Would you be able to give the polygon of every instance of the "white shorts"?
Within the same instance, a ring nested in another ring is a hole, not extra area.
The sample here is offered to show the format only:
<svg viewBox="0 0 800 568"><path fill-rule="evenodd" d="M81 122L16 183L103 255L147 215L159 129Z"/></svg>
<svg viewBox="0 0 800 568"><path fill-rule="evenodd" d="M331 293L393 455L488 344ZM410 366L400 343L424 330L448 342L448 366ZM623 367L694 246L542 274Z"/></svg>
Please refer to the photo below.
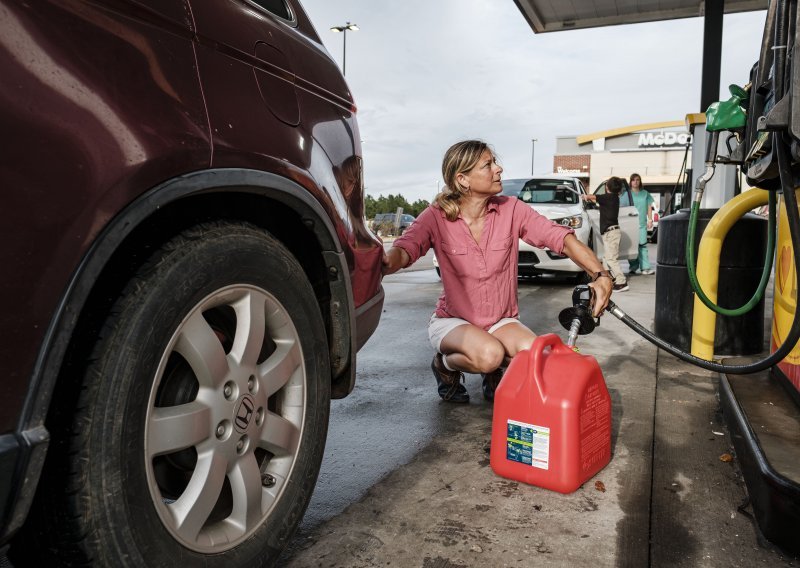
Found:
<svg viewBox="0 0 800 568"><path fill-rule="evenodd" d="M443 338L452 330L461 325L469 324L469 322L463 319L454 317L448 318L440 318L434 313L430 320L428 329L429 337L432 346L437 352L441 352L440 348ZM509 323L518 323L521 321L516 318L502 318L487 330L488 334L492 334L498 329Z"/></svg>

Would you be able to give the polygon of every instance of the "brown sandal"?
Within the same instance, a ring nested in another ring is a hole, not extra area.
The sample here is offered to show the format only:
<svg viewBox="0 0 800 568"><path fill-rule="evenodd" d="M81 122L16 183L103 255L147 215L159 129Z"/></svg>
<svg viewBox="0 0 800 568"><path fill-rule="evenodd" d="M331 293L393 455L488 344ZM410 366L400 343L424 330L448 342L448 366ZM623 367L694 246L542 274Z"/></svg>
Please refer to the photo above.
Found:
<svg viewBox="0 0 800 568"><path fill-rule="evenodd" d="M464 379L464 375L459 371L450 371L444 366L442 353L437 353L434 357L431 366L432 370L437 382L437 390L440 397L445 401L457 403L465 403L469 402L469 395L463 383Z"/></svg>

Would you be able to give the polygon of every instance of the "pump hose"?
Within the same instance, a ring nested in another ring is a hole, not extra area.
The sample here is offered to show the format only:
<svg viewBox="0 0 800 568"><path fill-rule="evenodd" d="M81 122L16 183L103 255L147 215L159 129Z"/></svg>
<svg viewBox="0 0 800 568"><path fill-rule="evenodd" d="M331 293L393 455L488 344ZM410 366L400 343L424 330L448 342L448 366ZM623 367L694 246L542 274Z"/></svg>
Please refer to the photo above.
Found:
<svg viewBox="0 0 800 568"><path fill-rule="evenodd" d="M707 370L731 374L746 374L755 373L770 368L784 359L792 350L800 337L800 311L796 309L790 330L780 347L768 357L749 365L727 365L705 360L685 352L657 337L629 316L610 300L607 308L610 313L647 340L682 360ZM786 205L788 221L793 249L793 254L796 277L796 282L800 282L800 213L796 196L794 180L786 146L780 139L780 133L773 133L773 147L777 153L780 179Z"/></svg>
<svg viewBox="0 0 800 568"><path fill-rule="evenodd" d="M706 296L697 278L696 272L695 243L696 230L699 207L699 202L695 201L692 205L689 222L686 255L687 268L691 286L704 305L714 312L726 316L739 316L745 314L758 304L762 297L768 283L771 272L774 254L775 244L776 216L777 218L775 192L771 191L769 195L769 207L767 249L760 281L752 297L741 307L734 309L724 308L717 305Z"/></svg>

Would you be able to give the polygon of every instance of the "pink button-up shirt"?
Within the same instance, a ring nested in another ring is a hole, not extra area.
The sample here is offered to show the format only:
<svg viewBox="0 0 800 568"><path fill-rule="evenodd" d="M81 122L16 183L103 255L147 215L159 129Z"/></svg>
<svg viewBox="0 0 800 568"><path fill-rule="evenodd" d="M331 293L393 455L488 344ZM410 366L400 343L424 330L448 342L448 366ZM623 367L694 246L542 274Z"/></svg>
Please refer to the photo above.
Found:
<svg viewBox="0 0 800 568"><path fill-rule="evenodd" d="M486 217L479 244L474 240L468 226L460 216L454 222L448 221L443 211L435 206L429 206L393 245L408 252L411 265L433 247L438 260L444 289L435 310L437 317L458 317L486 330L502 318L519 316L517 293L519 239L539 248L546 247L561 255L566 234L575 233L572 229L556 224L539 214L519 199L496 195L488 201Z"/></svg>

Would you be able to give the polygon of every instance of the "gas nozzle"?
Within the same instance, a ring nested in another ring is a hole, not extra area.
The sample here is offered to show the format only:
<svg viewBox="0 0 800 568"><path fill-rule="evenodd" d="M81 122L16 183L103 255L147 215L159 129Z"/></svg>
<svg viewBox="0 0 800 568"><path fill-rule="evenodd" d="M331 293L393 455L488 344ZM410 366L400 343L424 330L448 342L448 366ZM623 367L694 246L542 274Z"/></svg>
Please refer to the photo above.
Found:
<svg viewBox="0 0 800 568"><path fill-rule="evenodd" d="M574 347L578 335L583 335L591 333L599 323L599 319L595 320L592 315L592 309L595 299L593 289L586 285L578 285L573 291L572 298L573 306L565 309L561 311L558 317L562 326L570 332L567 340L566 345L570 347Z"/></svg>
<svg viewBox="0 0 800 568"><path fill-rule="evenodd" d="M710 136L708 137L706 149L705 172L697 180L693 201L699 204L701 202L706 184L711 180L715 172L715 164L717 157L717 151L719 136L719 131L709 132Z"/></svg>
<svg viewBox="0 0 800 568"><path fill-rule="evenodd" d="M749 99L749 91L736 85L729 85L731 96L729 100L716 102L710 105L706 112L706 131L708 135L705 162L705 172L697 180L693 201L699 204L702 199L705 186L713 176L715 171L715 165L718 160L718 147L719 135L720 131L742 132L745 127L747 118L745 108ZM729 158L718 161L729 162Z"/></svg>

